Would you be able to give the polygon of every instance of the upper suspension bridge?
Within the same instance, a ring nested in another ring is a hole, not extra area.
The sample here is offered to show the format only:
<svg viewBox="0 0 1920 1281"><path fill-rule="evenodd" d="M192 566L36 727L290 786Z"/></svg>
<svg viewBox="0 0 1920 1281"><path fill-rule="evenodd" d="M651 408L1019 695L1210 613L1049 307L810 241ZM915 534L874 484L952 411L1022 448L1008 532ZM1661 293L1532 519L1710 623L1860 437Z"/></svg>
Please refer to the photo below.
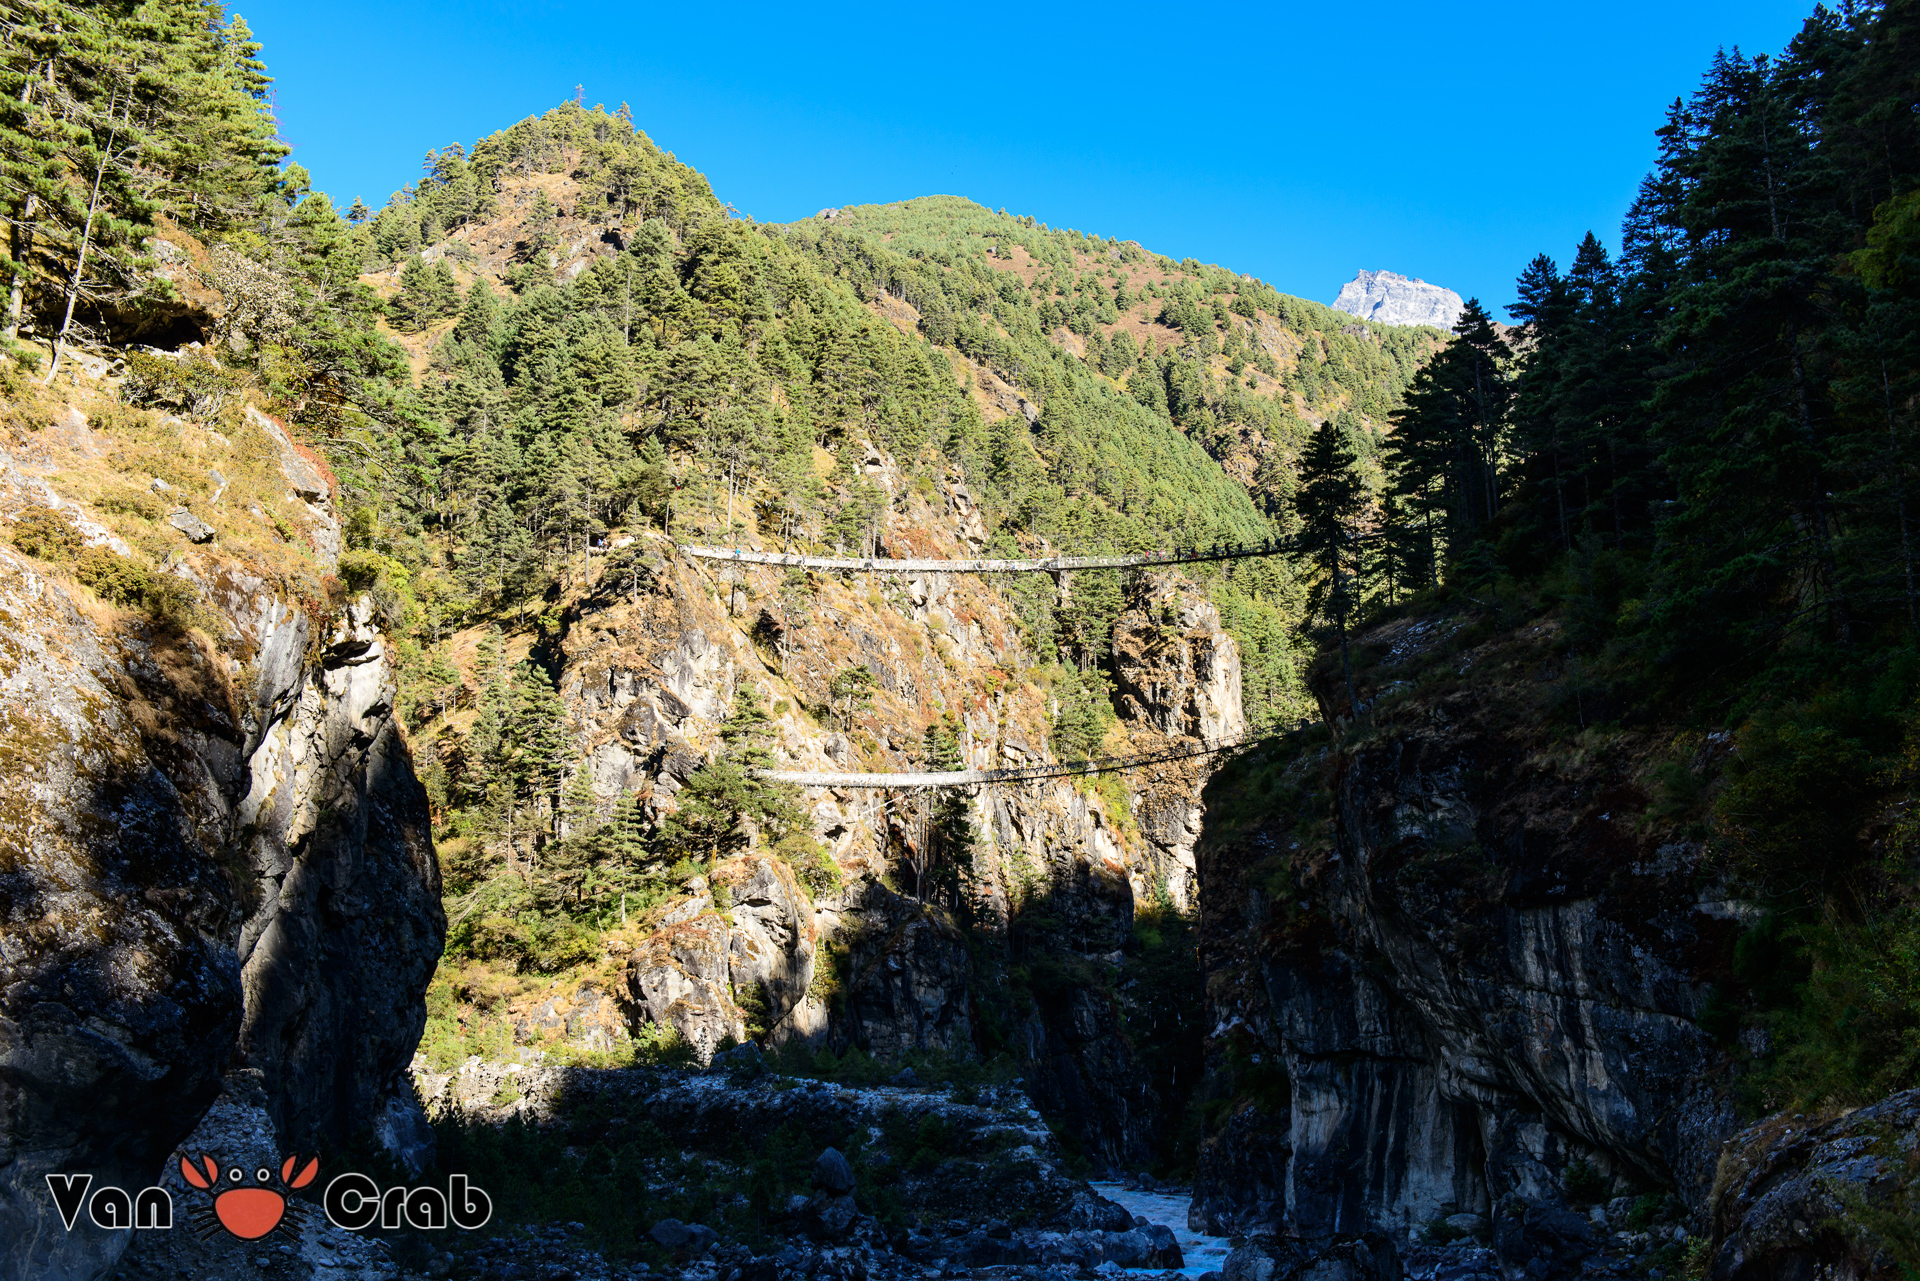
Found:
<svg viewBox="0 0 1920 1281"><path fill-rule="evenodd" d="M1120 555L1010 559L956 559L818 556L710 546L681 545L683 553L702 559L841 572L909 574L938 573L1059 573L1080 570L1134 568L1291 554L1300 550L1296 539L1207 548L1189 548Z"/></svg>

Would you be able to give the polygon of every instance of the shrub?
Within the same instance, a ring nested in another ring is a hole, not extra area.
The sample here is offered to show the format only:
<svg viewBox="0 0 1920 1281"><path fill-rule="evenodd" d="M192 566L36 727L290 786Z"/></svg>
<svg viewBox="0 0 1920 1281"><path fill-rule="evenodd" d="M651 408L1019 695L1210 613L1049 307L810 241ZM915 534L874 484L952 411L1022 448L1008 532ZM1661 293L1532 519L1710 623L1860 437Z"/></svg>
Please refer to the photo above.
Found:
<svg viewBox="0 0 1920 1281"><path fill-rule="evenodd" d="M159 521L165 516L167 508L158 498L146 490L127 488L107 494L101 497L98 503L100 509L111 514L132 515L146 520Z"/></svg>
<svg viewBox="0 0 1920 1281"><path fill-rule="evenodd" d="M399 562L376 551L361 549L344 551L339 559L338 576L341 584L351 592L366 594L384 623L392 630L402 630L410 621L415 609L411 575Z"/></svg>
<svg viewBox="0 0 1920 1281"><path fill-rule="evenodd" d="M153 622L181 632L202 622L197 592L188 580L158 572L142 561L118 555L103 547L87 549L81 554L75 577L102 599L119 606L146 614Z"/></svg>
<svg viewBox="0 0 1920 1281"><path fill-rule="evenodd" d="M1566 1166L1563 1177L1564 1188L1568 1200L1576 1204L1593 1204L1605 1199L1610 1189L1607 1177L1585 1158L1580 1156Z"/></svg>
<svg viewBox="0 0 1920 1281"><path fill-rule="evenodd" d="M237 397L242 385L241 378L204 357L188 356L172 359L146 352L130 351L125 354L129 372L121 393L129 403L139 407L156 406L174 409L201 418L214 417Z"/></svg>
<svg viewBox="0 0 1920 1281"><path fill-rule="evenodd" d="M1920 1063L1920 909L1902 903L1865 922L1852 925L1816 924L1787 931L1804 949L1812 967L1795 1003L1770 1020L1779 1053L1755 1072L1751 1087L1762 1108L1853 1106L1869 1102L1913 1082Z"/></svg>
<svg viewBox="0 0 1920 1281"><path fill-rule="evenodd" d="M44 507L33 507L25 510L13 523L10 535L15 547L25 554L54 563L70 562L78 556L84 547L84 540L72 517L67 513Z"/></svg>

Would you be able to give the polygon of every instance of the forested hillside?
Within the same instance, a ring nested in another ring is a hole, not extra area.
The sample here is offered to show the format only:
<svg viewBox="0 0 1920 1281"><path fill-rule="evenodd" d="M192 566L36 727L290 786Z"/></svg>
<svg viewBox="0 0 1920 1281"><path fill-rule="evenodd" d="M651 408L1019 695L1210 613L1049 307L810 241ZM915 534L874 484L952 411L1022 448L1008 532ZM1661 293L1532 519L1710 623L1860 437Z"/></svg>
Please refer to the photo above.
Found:
<svg viewBox="0 0 1920 1281"><path fill-rule="evenodd" d="M1378 489L1339 434L1318 428L1302 458L1295 508L1317 563L1310 601L1325 640L1309 677L1324 725L1240 758L1214 776L1199 856L1210 1044L1194 1214L1224 1231L1404 1236L1408 1275L1605 1275L1626 1252L1633 1272L1740 1280L1797 1275L1908 1276L1919 1263L1913 1153L1920 1039L1920 867L1914 842L1920 646L1914 567L1915 406L1920 402L1920 6L1891 3L1816 9L1779 57L1721 52L1658 130L1658 156L1610 250L1598 235L1520 265L1510 330L1469 300L1453 341L1422 365L1390 423ZM1289 1245L1274 1244L1275 1275L1292 1265Z"/></svg>
<svg viewBox="0 0 1920 1281"><path fill-rule="evenodd" d="M1648 808L1644 824L1675 822L1675 839L1703 842L1703 875L1725 876L1755 903L1750 930L1702 968L1715 979L1714 1029L1743 1068L1753 1104L1860 1104L1912 1079L1920 1007L1910 970L1919 933L1912 824L1920 615L1915 576L1916 397L1920 397L1920 116L1920 17L1909 4L1817 11L1779 58L1722 53L1659 131L1660 157L1623 224L1618 255L1589 233L1563 268L1543 253L1519 275L1513 315L1524 327L1504 334L1471 302L1456 340L1418 372L1387 441L1382 507L1367 513L1349 496L1310 506L1317 529L1346 548L1344 565L1372 620L1405 617L1386 603L1420 592L1411 614L1464 609L1495 628L1546 626L1557 639L1543 741L1610 742ZM1384 519L1386 536L1360 550L1350 537ZM1347 465L1329 452L1308 474L1323 480ZM1379 694L1383 709L1416 693L1396 686Z"/></svg>

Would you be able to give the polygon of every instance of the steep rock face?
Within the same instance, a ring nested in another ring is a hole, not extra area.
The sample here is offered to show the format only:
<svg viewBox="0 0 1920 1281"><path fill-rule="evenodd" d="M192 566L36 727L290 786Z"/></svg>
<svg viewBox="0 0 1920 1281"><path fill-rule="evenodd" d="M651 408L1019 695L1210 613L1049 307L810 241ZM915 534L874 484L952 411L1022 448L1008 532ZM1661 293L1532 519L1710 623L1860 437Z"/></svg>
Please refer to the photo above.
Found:
<svg viewBox="0 0 1920 1281"><path fill-rule="evenodd" d="M5 551L0 554L0 903L0 1274L9 1278L92 1277L118 1256L125 1239L81 1226L69 1235L49 1206L44 1175L79 1171L126 1188L143 1187L215 1095L241 1015L239 969L230 941L238 909L232 888L201 842L196 823L219 813L205 787L179 788L164 765L191 766L191 754L148 743L119 682L132 680L108 642L63 589Z"/></svg>
<svg viewBox="0 0 1920 1281"><path fill-rule="evenodd" d="M1165 735L1214 741L1238 737L1246 729L1237 645L1222 628L1216 607L1181 593L1175 581L1151 578L1116 624L1113 638L1119 703L1130 719L1153 726Z"/></svg>
<svg viewBox="0 0 1920 1281"><path fill-rule="evenodd" d="M1463 307L1462 297L1451 290L1389 271L1360 270L1353 280L1343 285L1332 305L1333 309L1365 319L1393 325L1428 325L1450 333Z"/></svg>
<svg viewBox="0 0 1920 1281"><path fill-rule="evenodd" d="M263 1073L271 1113L285 1142L304 1149L343 1144L385 1115L424 1024L422 994L438 960L445 925L424 794L392 718L395 676L368 607L361 601L349 603L310 656L305 615L296 614L262 646L262 673L297 671L294 681L263 675L247 725L246 791L232 811L237 836L252 835L244 850L256 907L239 932L246 1001L239 1046L243 1060Z"/></svg>
<svg viewBox="0 0 1920 1281"><path fill-rule="evenodd" d="M835 871L808 890L785 864L757 846L711 874L729 893L692 881L639 926L626 967L624 1000L634 1022L671 1025L700 1052L750 1030L888 1057L912 1050L973 1054L980 1046L977 982L961 923L997 936L1036 910L1050 922L1049 943L1084 957L1105 957L1128 945L1136 902L1158 893L1191 904L1203 761L1176 761L1125 776L1128 812L1070 778L992 787L967 799L974 844L964 905L926 874L944 857L930 836L931 798L822 787L805 793L815 833ZM1029 665L1011 604L980 578L950 575L798 581L773 568L692 560L657 532L621 539L567 611L557 684L573 716L584 768L603 807L628 794L661 816L716 745L719 727L742 686L756 690L773 713L775 758L793 770L893 772L924 768L924 732L946 715L970 768L1052 761L1053 706L1043 689L1007 677ZM1242 732L1238 651L1213 609L1176 575L1142 580L1114 630L1122 722L1134 751L1165 749ZM1029 1012L993 1011L998 1042L1032 1056L1035 1098L1079 1128L1089 1153L1136 1168L1150 1159L1156 1105L1116 1010L1045 1002ZM895 499L877 541L892 556L964 556L985 539L978 508L957 473L929 485L908 485L881 451L867 450L866 474ZM871 710L828 711L834 674L858 665L875 678Z"/></svg>
<svg viewBox="0 0 1920 1281"><path fill-rule="evenodd" d="M199 630L184 632L115 610L28 560L0 550L0 759L0 915L0 1277L96 1276L127 1243L82 1223L68 1234L46 1200L44 1173L84 1173L131 1188L150 1183L220 1090L221 1074L236 1063L255 1070L280 1144L310 1149L370 1132L404 1161L419 1162L429 1141L403 1075L423 1022L422 992L437 960L444 926L423 795L392 719L393 668L364 601L327 610L311 577L304 584L217 540L198 547L183 537L165 567L198 597ZM93 460L106 451L74 409L72 427L0 462L0 515L53 506L123 555L104 518L66 494L99 483ZM339 544L328 479L270 421L291 511L305 512L319 570ZM197 441L226 439L172 419Z"/></svg>
<svg viewBox="0 0 1920 1281"><path fill-rule="evenodd" d="M821 917L839 918L832 937L842 951L830 1023L845 1042L886 1058L914 1050L931 1050L963 1055L971 1051L973 1043L968 1004L969 959L964 938L945 913L871 881L856 882L822 906Z"/></svg>
<svg viewBox="0 0 1920 1281"><path fill-rule="evenodd" d="M1236 1175L1274 1145L1275 1131L1215 1135L1204 1151L1196 1187L1196 1218L1236 1227L1271 1213L1271 1230L1312 1235L1380 1231L1401 1242L1447 1214L1546 1213L1559 1204L1568 1162L1584 1159L1610 1178L1668 1183L1697 1211L1706 1203L1720 1141L1732 1128L1732 1108L1713 1086L1722 1057L1699 1025L1711 967L1742 911L1704 870L1698 848L1635 820L1646 804L1632 783L1647 746L1621 738L1605 748L1555 746L1539 730L1557 668L1551 624L1466 647L1443 643L1451 624L1402 620L1361 639L1368 682L1384 690L1370 732L1295 765L1296 777L1331 789L1308 803L1334 807L1333 831L1320 837L1243 792L1208 800L1243 817L1202 842L1203 923L1215 1033L1284 1066L1287 1085L1285 1201L1265 1207ZM1415 677L1444 663L1458 672L1413 694Z"/></svg>

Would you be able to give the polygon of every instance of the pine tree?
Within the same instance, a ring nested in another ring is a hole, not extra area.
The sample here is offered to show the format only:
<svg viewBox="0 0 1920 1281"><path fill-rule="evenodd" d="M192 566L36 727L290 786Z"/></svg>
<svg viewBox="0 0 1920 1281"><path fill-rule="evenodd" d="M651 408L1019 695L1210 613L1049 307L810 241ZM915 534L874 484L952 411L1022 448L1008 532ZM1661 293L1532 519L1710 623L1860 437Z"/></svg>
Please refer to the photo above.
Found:
<svg viewBox="0 0 1920 1281"><path fill-rule="evenodd" d="M721 728L722 749L715 758L697 770L677 796L678 809L663 822L660 833L670 847L689 850L708 862L745 848L750 840L749 824L769 846L776 847L805 832L809 819L800 804L798 788L760 778L758 772L771 768L775 760L768 743L776 731L759 693L744 685L736 693L730 715Z"/></svg>
<svg viewBox="0 0 1920 1281"><path fill-rule="evenodd" d="M1438 523L1444 533L1447 560L1458 560L1499 515L1502 492L1500 466L1506 441L1511 393L1508 366L1511 353L1477 300L1469 299L1456 326L1457 339L1420 369L1408 390L1388 441L1387 458L1396 490L1422 522Z"/></svg>
<svg viewBox="0 0 1920 1281"><path fill-rule="evenodd" d="M518 800L548 810L555 836L559 834L559 789L563 769L572 757L573 743L567 726L568 712L543 670L528 662L517 666L512 677L511 701L502 735L500 762Z"/></svg>
<svg viewBox="0 0 1920 1281"><path fill-rule="evenodd" d="M841 719L843 731L852 729L855 718L862 712L871 708L877 684L876 678L866 665L853 665L835 674L829 685L829 704Z"/></svg>
<svg viewBox="0 0 1920 1281"><path fill-rule="evenodd" d="M1355 524L1364 504L1365 488L1355 469L1357 461L1343 432L1329 419L1317 428L1301 461L1300 480L1296 503L1301 525L1298 542L1301 552L1315 563L1321 573L1309 590L1310 608L1323 615L1330 612L1337 627L1351 716L1358 716L1348 649L1348 616L1354 602L1353 577L1359 566L1357 549L1353 539Z"/></svg>

